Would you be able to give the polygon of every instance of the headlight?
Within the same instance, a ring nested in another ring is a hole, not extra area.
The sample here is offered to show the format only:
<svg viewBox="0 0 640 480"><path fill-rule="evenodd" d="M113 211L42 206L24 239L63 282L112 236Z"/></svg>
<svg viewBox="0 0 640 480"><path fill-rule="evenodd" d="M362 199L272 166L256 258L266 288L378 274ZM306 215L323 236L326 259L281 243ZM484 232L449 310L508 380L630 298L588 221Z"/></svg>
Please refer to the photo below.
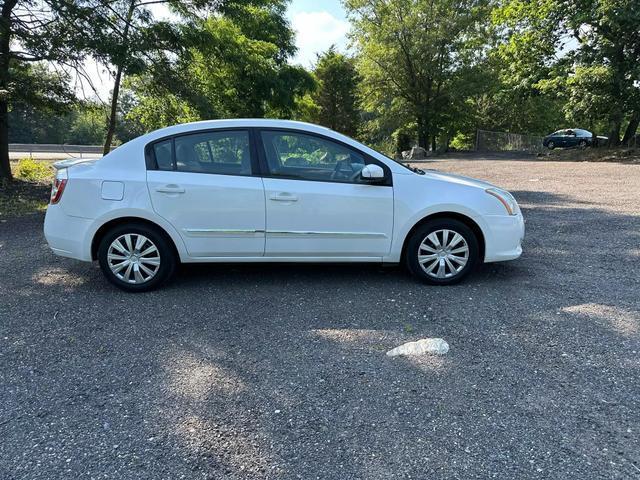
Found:
<svg viewBox="0 0 640 480"><path fill-rule="evenodd" d="M493 196L499 200L503 205L507 211L509 215L515 215L519 213L519 208L517 202L513 196L507 191L501 190L494 188L490 188L485 190L485 192Z"/></svg>

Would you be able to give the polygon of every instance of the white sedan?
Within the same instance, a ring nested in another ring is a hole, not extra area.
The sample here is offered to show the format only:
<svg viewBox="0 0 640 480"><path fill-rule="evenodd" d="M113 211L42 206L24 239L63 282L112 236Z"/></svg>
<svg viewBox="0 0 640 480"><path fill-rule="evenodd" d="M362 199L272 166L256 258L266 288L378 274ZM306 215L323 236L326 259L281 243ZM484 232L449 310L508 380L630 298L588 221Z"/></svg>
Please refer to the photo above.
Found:
<svg viewBox="0 0 640 480"><path fill-rule="evenodd" d="M158 286L170 278L180 262L354 262L405 263L413 274L430 284L444 285L458 282L479 263L516 259L521 255L525 224L517 202L510 193L485 182L442 173L409 168L341 134L316 125L282 120L251 119L207 121L173 126L153 132L126 143L99 160L59 162L44 225L46 240L56 254L84 261L98 261L108 281L127 291L145 291Z"/></svg>

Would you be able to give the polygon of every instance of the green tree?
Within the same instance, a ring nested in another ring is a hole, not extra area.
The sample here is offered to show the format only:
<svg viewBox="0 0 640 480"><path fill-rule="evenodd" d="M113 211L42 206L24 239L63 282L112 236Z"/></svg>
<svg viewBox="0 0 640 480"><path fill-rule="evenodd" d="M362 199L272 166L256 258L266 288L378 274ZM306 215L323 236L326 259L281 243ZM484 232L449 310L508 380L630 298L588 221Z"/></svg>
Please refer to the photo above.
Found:
<svg viewBox="0 0 640 480"><path fill-rule="evenodd" d="M302 96L298 96L295 100L295 107L292 112L292 118L296 120L311 123L317 123L320 113L320 108L314 99L311 93L308 93Z"/></svg>
<svg viewBox="0 0 640 480"><path fill-rule="evenodd" d="M137 103L128 114L129 119L138 121L147 130L175 123L205 119L240 117L290 117L298 107L297 101L313 88L313 79L304 69L287 64L287 60L295 51L292 33L283 17L284 12L279 1L265 6L246 5L242 8L238 7L223 15L215 15L183 26L180 34L185 50L180 57L165 62L131 79L128 85L135 95Z"/></svg>
<svg viewBox="0 0 640 480"><path fill-rule="evenodd" d="M428 149L430 142L435 148L435 141L447 119L446 111L455 93L451 88L456 71L482 53L474 44L473 40L482 30L482 21L486 16L486 1L480 0L347 0L345 4L350 14L354 28L353 37L358 53L358 68L363 80L363 105L370 111L382 109L386 114L395 114L397 118L413 121L416 125L418 145Z"/></svg>
<svg viewBox="0 0 640 480"><path fill-rule="evenodd" d="M319 56L314 71L318 86L312 97L319 108L317 122L323 125L352 137L356 136L359 122L359 112L357 106L357 94L359 79L353 60L336 51L334 46Z"/></svg>
<svg viewBox="0 0 640 480"><path fill-rule="evenodd" d="M87 25L90 48L95 59L112 70L113 86L111 93L110 106L103 151L109 153L117 125L121 84L124 76L140 73L167 51L175 51L180 49L175 40L174 29L168 22L155 20L148 7L152 4L166 4L177 13L192 14L199 8L207 6L209 2L204 1L186 2L167 0L89 0L92 10L93 22Z"/></svg>
<svg viewBox="0 0 640 480"><path fill-rule="evenodd" d="M94 49L98 59L114 68L114 85L111 97L111 108L105 144L105 153L108 149L117 126L119 93L124 75L135 75L153 82L154 86L147 88L134 80L130 85L141 90L141 95L148 103L135 110L140 114L147 106L157 113L158 108L164 110L161 119L191 119L194 113L185 114L185 105L179 105L178 98L188 96L199 111L208 114L218 109L220 105L205 105L212 98L203 92L188 94L186 86L196 87L206 81L202 74L215 74L219 83L223 76L210 69L215 60L223 57L239 63L232 66L243 73L226 79L227 90L235 88L230 82L234 78L239 84L236 89L250 96L245 103L256 107L251 111L255 117L267 113L255 100L256 95L264 97L264 88L271 88L273 114L278 114L279 109L290 110L292 103L286 91L278 89L295 86L299 71L285 66L286 60L295 50L290 30L284 17L286 2L282 0L190 0L186 1L170 0L97 0L96 7L100 21L96 22ZM265 69L275 70L272 65L255 65L263 70L254 73L247 67L265 55L278 66L277 77L269 86L263 73ZM156 21L147 8L151 4L166 4L176 17L176 22ZM168 105L163 109L157 93L168 95ZM172 94L176 82L181 86L179 95ZM242 44L243 37L255 42L251 45ZM251 32L251 37L235 36L242 32ZM188 66L187 61L196 61L197 67ZM188 73L197 75L195 79L183 76ZM262 85L258 85L255 77L261 77ZM157 88L162 82L165 86L164 90ZM278 98L291 104L280 104ZM257 91L247 87L260 87ZM143 114L149 124L150 117Z"/></svg>
<svg viewBox="0 0 640 480"><path fill-rule="evenodd" d="M495 20L503 29L505 50L515 50L519 46L519 51L527 53L518 59L512 54L513 64L523 79L535 79L540 68L548 72L547 78L537 82L543 88L553 88L567 95L567 104L565 108L569 118L582 118L592 125L604 120L608 127L611 145L619 145L622 126L627 118L628 126L624 138L629 139L637 130L640 111L640 38L638 34L640 22L640 3L636 0L503 0L501 8L496 11Z"/></svg>
<svg viewBox="0 0 640 480"><path fill-rule="evenodd" d="M65 139L64 143L82 145L99 145L104 141L106 120L107 120L107 112L105 108L100 105L86 103L74 112L73 119L68 131L65 135Z"/></svg>
<svg viewBox="0 0 640 480"><path fill-rule="evenodd" d="M8 149L9 133L9 113L11 105L37 103L43 98L54 102L61 94L58 81L52 91L46 92L42 89L44 83L35 81L32 76L27 84L22 83L26 71L23 65L38 62L51 62L58 66L73 69L83 74L83 62L86 52L85 31L78 25L92 13L82 1L48 0L5 0L0 6L0 178L11 179ZM67 100L65 92L62 104ZM32 86L36 90L27 90Z"/></svg>
<svg viewBox="0 0 640 480"><path fill-rule="evenodd" d="M69 115L76 103L75 97L69 86L69 77L63 73L56 73L40 63L12 62L9 74L12 80L12 86L8 110L7 123L9 127L8 136L8 141L16 143L48 142L53 143L62 143L70 122Z"/></svg>

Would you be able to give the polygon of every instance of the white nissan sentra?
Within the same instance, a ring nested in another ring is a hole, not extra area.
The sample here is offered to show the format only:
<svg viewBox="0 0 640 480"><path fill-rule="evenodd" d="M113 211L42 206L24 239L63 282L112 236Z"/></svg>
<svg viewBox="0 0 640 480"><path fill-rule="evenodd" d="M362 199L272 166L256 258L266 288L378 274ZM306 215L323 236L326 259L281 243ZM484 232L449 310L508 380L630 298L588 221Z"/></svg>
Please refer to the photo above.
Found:
<svg viewBox="0 0 640 480"><path fill-rule="evenodd" d="M454 175L409 168L345 136L323 127L292 121L247 119L207 121L173 126L149 133L125 144L99 160L59 162L44 225L46 240L56 254L84 261L98 261L108 281L127 291L145 291L158 286L171 277L178 263L213 262L354 262L405 263L412 273L429 284L446 285L461 281L478 263L510 260L521 256L525 222L513 195L488 183Z"/></svg>

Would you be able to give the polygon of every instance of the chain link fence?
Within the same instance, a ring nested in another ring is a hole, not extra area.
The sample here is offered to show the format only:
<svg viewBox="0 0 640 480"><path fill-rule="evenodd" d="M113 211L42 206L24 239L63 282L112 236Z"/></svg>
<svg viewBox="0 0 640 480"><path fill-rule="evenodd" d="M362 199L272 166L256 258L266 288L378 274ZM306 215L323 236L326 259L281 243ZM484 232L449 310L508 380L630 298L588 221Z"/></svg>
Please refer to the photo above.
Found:
<svg viewBox="0 0 640 480"><path fill-rule="evenodd" d="M477 130L475 148L479 152L489 152L512 151L534 153L540 153L543 149L543 137L531 135L501 132L497 132L482 130Z"/></svg>

